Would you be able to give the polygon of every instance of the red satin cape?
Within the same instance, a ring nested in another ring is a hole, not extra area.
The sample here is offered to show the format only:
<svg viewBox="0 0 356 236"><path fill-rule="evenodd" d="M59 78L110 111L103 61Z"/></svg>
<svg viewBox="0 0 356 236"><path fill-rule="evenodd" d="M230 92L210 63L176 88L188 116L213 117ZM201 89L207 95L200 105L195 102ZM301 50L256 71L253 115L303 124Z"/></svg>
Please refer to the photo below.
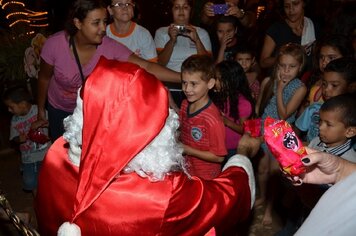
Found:
<svg viewBox="0 0 356 236"><path fill-rule="evenodd" d="M196 178L189 179L184 173L178 172L168 176L162 181L152 183L148 179L139 177L136 173L122 174L113 180L92 205L76 218L75 223L80 226L83 236L90 235L190 235L203 235L214 227L219 235L228 235L236 223L246 218L250 211L250 192L248 182L248 177L244 170L238 167L230 167L214 180L207 181ZM48 152L43 163L39 180L38 193L35 205L40 234L45 236L56 235L59 227L62 223L71 219L78 184L79 168L73 165L68 159L66 143L61 137L52 146Z"/></svg>

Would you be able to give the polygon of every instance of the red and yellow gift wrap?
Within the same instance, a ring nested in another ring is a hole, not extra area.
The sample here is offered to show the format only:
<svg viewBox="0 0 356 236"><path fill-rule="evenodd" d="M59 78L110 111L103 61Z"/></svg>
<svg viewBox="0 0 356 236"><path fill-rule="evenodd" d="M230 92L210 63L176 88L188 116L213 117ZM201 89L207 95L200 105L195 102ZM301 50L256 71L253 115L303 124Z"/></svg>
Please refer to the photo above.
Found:
<svg viewBox="0 0 356 236"><path fill-rule="evenodd" d="M302 143L293 130L290 124L283 120L276 120L270 117L267 117L264 124L264 139L269 149L279 163L280 167L287 173L294 176L298 176L305 172L305 167L300 159L307 154L305 148Z"/></svg>

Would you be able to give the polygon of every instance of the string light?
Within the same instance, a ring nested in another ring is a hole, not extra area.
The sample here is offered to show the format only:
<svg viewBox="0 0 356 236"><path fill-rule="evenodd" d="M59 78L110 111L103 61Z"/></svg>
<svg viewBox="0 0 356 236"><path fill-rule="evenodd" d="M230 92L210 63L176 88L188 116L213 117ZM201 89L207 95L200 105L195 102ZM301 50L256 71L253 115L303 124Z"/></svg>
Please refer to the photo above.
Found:
<svg viewBox="0 0 356 236"><path fill-rule="evenodd" d="M26 24L31 27L48 27L48 12L46 11L33 11L29 9L27 9L25 4L21 1L12 1L0 0L0 4L1 8L7 12L10 12L4 17L10 21L9 24L10 29L20 23L22 23ZM29 32L33 32L29 28Z"/></svg>

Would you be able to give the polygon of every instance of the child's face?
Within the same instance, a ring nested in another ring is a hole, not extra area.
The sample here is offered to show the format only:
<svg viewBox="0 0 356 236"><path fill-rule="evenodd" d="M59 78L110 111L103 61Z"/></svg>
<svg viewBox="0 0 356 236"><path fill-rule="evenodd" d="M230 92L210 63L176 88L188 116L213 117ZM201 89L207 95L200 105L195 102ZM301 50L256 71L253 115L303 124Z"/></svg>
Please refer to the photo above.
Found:
<svg viewBox="0 0 356 236"><path fill-rule="evenodd" d="M320 48L319 63L319 67L322 72L324 72L324 70L327 64L331 61L342 57L342 55L339 51L339 50L331 46L324 46Z"/></svg>
<svg viewBox="0 0 356 236"><path fill-rule="evenodd" d="M255 58L249 53L237 53L236 56L236 61L241 65L245 72L246 72L250 69L253 64L255 60Z"/></svg>
<svg viewBox="0 0 356 236"><path fill-rule="evenodd" d="M200 72L182 72L182 89L187 98L188 102L197 104L198 106L201 102L202 104L208 101L209 97L208 96L208 91L214 87L215 83L215 79L211 78L208 82L202 79L203 74Z"/></svg>
<svg viewBox="0 0 356 236"><path fill-rule="evenodd" d="M350 128L345 127L344 123L341 122L341 114L342 114L339 110L335 109L337 110L324 111L320 110L319 133L320 140L326 144L330 147L334 147L342 144L345 143L348 137L348 133Z"/></svg>
<svg viewBox="0 0 356 236"><path fill-rule="evenodd" d="M27 109L26 102L15 103L9 100L4 101L4 102L8 109L8 111L14 115L19 116L23 116L27 114Z"/></svg>
<svg viewBox="0 0 356 236"><path fill-rule="evenodd" d="M287 54L280 56L277 68L278 77L285 82L288 82L297 77L298 73L300 72L301 66L299 62L292 56Z"/></svg>
<svg viewBox="0 0 356 236"><path fill-rule="evenodd" d="M225 22L227 23L218 23L217 28L217 34L219 41L219 42L228 41L227 46L232 46L233 38L234 38L237 31L237 30L232 23Z"/></svg>
<svg viewBox="0 0 356 236"><path fill-rule="evenodd" d="M112 5L114 5L118 3L125 4L130 4L126 7L125 5L124 7L114 6L108 7L108 12L109 10L110 15L112 15L114 19L120 22L130 22L134 15L134 5L133 1L129 0L113 0L112 3Z"/></svg>
<svg viewBox="0 0 356 236"><path fill-rule="evenodd" d="M324 72L322 82L322 93L324 100L328 100L329 98L337 96L346 93L348 90L348 84L347 82L341 74L337 72Z"/></svg>

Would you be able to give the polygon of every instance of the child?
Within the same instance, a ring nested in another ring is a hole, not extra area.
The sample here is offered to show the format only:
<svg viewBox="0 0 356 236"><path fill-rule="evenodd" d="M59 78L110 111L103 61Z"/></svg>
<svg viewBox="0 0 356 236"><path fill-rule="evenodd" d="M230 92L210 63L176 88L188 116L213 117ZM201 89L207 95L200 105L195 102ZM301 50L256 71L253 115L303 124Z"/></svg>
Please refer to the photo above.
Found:
<svg viewBox="0 0 356 236"><path fill-rule="evenodd" d="M356 163L356 151L352 148L356 133L356 117L355 94L345 94L336 96L329 99L320 107L320 117L319 128L320 132L318 137L316 137L310 142L309 147L333 154L341 157L351 162Z"/></svg>
<svg viewBox="0 0 356 236"><path fill-rule="evenodd" d="M181 106L180 115L181 131L180 138L183 144L184 152L188 165L188 170L191 175L200 177L204 179L212 179L218 176L221 171L221 165L227 153L225 143L225 130L223 121L219 110L210 99L208 94L209 90L213 88L215 84L214 73L214 64L211 58L207 55L192 55L183 62L181 71L182 81L182 89L186 97Z"/></svg>
<svg viewBox="0 0 356 236"><path fill-rule="evenodd" d="M257 63L256 62L255 57L253 51L249 49L246 47L243 47L239 48L236 54L235 60L241 65L245 72L252 94L253 97L256 101L260 92L260 84L259 79L261 72L259 67Z"/></svg>
<svg viewBox="0 0 356 236"><path fill-rule="evenodd" d="M324 100L328 100L329 98L356 90L356 63L354 59L350 58L340 58L330 62L324 69L323 77L322 82L322 95ZM319 110L321 106L322 102L315 102L307 107L304 111L298 118L295 123L295 125L298 131L306 132L306 141L309 142L314 138L318 136L319 130Z"/></svg>
<svg viewBox="0 0 356 236"><path fill-rule="evenodd" d="M11 122L10 135L10 139L20 145L22 164L23 189L27 191L31 191L35 197L37 185L37 179L40 167L45 154L50 145L49 141L43 144L36 143L30 140L28 136L32 123L37 120L37 105L31 104L31 96L27 90L23 87L13 87L5 91L3 97L3 101L13 115ZM45 133L45 128L41 132Z"/></svg>
<svg viewBox="0 0 356 236"><path fill-rule="evenodd" d="M317 61L315 70L312 74L307 83L307 87L310 89L307 98L307 105L311 105L315 102L323 102L322 91L321 92L322 82L322 77L325 68L330 61L343 57L352 57L352 49L349 40L345 36L339 35L331 35L326 37L318 44L317 49L315 53L317 57L315 61Z"/></svg>
<svg viewBox="0 0 356 236"><path fill-rule="evenodd" d="M113 19L113 23L109 24L106 29L107 36L123 44L129 48L133 52L138 56L149 61L157 62L157 56L156 47L152 37L149 31L145 28L139 25L132 21L132 19L134 16L135 5L135 1L131 0L123 2L119 2L115 0L116 1L111 1L111 5L107 7L110 15Z"/></svg>
<svg viewBox="0 0 356 236"><path fill-rule="evenodd" d="M328 99L321 107L319 111L320 115L319 129L320 131L319 135L309 142L309 147L338 156L351 162L356 163L356 152L353 148L353 144L355 143L356 129L356 117L355 94L342 94ZM314 186L309 187L309 191L314 191L309 195L308 204L307 205L311 210L315 205L309 203L316 203L318 200L331 185L325 184L322 185ZM304 197L302 193L301 195L302 199Z"/></svg>
<svg viewBox="0 0 356 236"><path fill-rule="evenodd" d="M303 49L299 44L289 43L280 48L277 58L276 64L274 66L272 76L263 80L261 86L261 92L256 107L256 113L262 115L262 125L267 116L269 116L275 119L282 119L288 121L289 123L293 123L295 119L295 115L298 108L302 102L306 94L306 88L302 81L298 77L301 73L305 64L306 57ZM275 159L269 152L264 144L262 147L265 153L260 162L258 168L258 178L260 190L260 199L256 201L256 205L262 204L266 199L267 181L272 172L278 172L278 165ZM268 225L272 223L272 206L274 190L275 187L272 182L269 195L270 199L267 203L266 210L262 222L264 225ZM262 126L261 132L263 132L263 128Z"/></svg>
<svg viewBox="0 0 356 236"><path fill-rule="evenodd" d="M250 90L246 76L242 67L235 61L224 61L216 65L215 70L215 75L216 81L215 88L216 92L212 94L212 99L222 113L223 119L225 125L226 139L226 146L228 150L228 158L236 154L236 149L242 134L243 134L243 129L242 125L244 121L254 115L254 109L255 103Z"/></svg>
<svg viewBox="0 0 356 236"><path fill-rule="evenodd" d="M236 55L237 50L240 45L244 45L246 44L240 36L238 39L238 34L239 26L237 21L235 17L231 16L222 16L217 20L216 27L216 34L218 41L218 48L217 45L213 45L213 54L216 59L216 64L224 60L234 60Z"/></svg>

